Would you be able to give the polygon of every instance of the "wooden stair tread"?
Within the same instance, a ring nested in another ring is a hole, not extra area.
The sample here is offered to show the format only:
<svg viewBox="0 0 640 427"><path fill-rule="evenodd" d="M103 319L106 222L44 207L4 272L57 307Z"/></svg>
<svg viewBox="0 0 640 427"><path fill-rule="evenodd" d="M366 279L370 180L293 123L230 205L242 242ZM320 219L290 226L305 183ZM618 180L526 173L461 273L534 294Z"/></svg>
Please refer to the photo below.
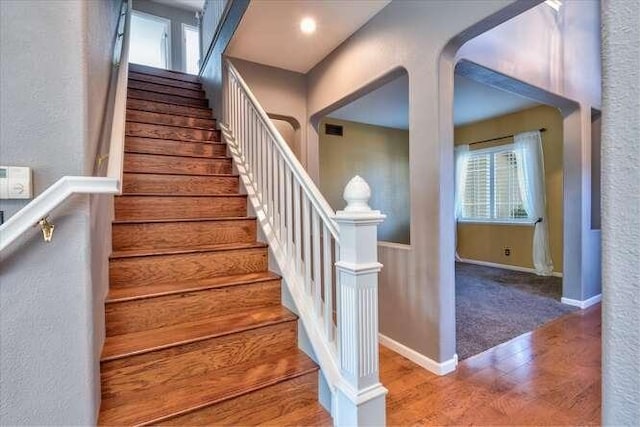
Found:
<svg viewBox="0 0 640 427"><path fill-rule="evenodd" d="M147 82L158 83L166 85L180 88L200 90L202 89L202 84L200 83L185 81L162 77L155 75L148 74L135 72L130 70L128 74L128 80L134 80Z"/></svg>
<svg viewBox="0 0 640 427"><path fill-rule="evenodd" d="M208 119L191 117L187 117L180 115L168 113L153 112L128 108L127 113L126 120L130 122L177 126L197 129L216 130L216 121L213 119Z"/></svg>
<svg viewBox="0 0 640 427"><path fill-rule="evenodd" d="M269 420L258 425L265 427L270 426L286 427L291 426L311 426L318 427L320 426L333 427L333 421L328 411L318 402L315 402L304 407L300 408L282 416Z"/></svg>
<svg viewBox="0 0 640 427"><path fill-rule="evenodd" d="M188 343L277 323L296 320L297 316L283 306L269 306L261 309L204 319L153 329L106 337L100 361L106 361L157 350Z"/></svg>
<svg viewBox="0 0 640 427"><path fill-rule="evenodd" d="M142 257L160 255L168 255L183 254L205 252L225 251L241 249L264 248L269 246L260 242L255 242L253 243L234 243L214 245L206 247L194 248L187 249L181 248L173 248L157 250L158 249L148 250L116 251L112 252L110 259L128 258L137 257Z"/></svg>
<svg viewBox="0 0 640 427"><path fill-rule="evenodd" d="M145 99L141 99L131 96L127 96L127 109L141 111L165 113L176 115L180 115L185 117L209 119L213 118L213 114L211 109L207 107L188 106L172 104L167 102L157 101Z"/></svg>
<svg viewBox="0 0 640 427"><path fill-rule="evenodd" d="M234 398L317 370L317 365L301 351L271 357L258 365L254 362L232 366L219 371L193 378L188 378L165 385L151 388L133 396L125 395L103 400L99 421L99 425L135 425L156 423L170 417Z"/></svg>
<svg viewBox="0 0 640 427"><path fill-rule="evenodd" d="M233 158L227 156L203 156L199 155L179 154L181 155L171 154L155 153L141 152L133 150L129 150L125 149L124 152L130 154L144 156L157 156L161 158L171 157L172 158L179 158L183 159L185 158L189 159L208 160L229 160ZM181 143L186 141L176 141L176 143ZM200 142L198 141L187 141L190 142Z"/></svg>
<svg viewBox="0 0 640 427"><path fill-rule="evenodd" d="M142 219L138 220L115 220L111 223L116 224L133 224L156 223L185 222L195 222L218 221L232 221L236 220L240 221L249 220L254 220L257 218L254 216L239 216L237 217L214 217L208 218L204 217L200 218L172 219L156 219L146 220Z"/></svg>
<svg viewBox="0 0 640 427"><path fill-rule="evenodd" d="M248 195L240 194L227 193L211 194L189 194L167 193L133 193L129 194L124 194L114 197L121 198L150 197L160 197L158 198L167 197L182 197L189 198L187 197L198 198L218 198L222 197L227 198L246 198ZM218 174L204 175L201 174L192 176L205 176L209 177L222 176L228 177L233 175ZM203 217L199 217L196 219L200 219Z"/></svg>
<svg viewBox="0 0 640 427"><path fill-rule="evenodd" d="M195 104L183 104L165 99L164 100L159 98L155 99L151 99L140 96L145 93L161 95L161 94L154 92L135 89L127 93L127 99L134 99L142 101L153 102L153 103L171 105L169 106L187 107L191 109L203 110L209 112L213 111L208 107L203 104L199 105ZM190 97L185 99L191 99Z"/></svg>
<svg viewBox="0 0 640 427"><path fill-rule="evenodd" d="M153 297L211 289L254 283L258 283L266 281L279 280L280 276L269 271L261 272L231 275L232 276L218 276L200 280L193 280L186 283L179 282L153 285L136 286L110 289L105 303L114 303L136 299Z"/></svg>
<svg viewBox="0 0 640 427"><path fill-rule="evenodd" d="M165 69L142 65L141 64L129 63L129 71L132 72L154 76L159 76L172 79L186 81L196 83L200 83L200 78L196 75L183 72Z"/></svg>
<svg viewBox="0 0 640 427"><path fill-rule="evenodd" d="M208 140L198 140L188 141L176 139L168 138L157 138L140 136L136 136L126 135L125 137L125 141L130 140L142 140L150 142L159 141L172 141L176 143L193 142L205 144L222 145L226 146L226 143L220 141Z"/></svg>

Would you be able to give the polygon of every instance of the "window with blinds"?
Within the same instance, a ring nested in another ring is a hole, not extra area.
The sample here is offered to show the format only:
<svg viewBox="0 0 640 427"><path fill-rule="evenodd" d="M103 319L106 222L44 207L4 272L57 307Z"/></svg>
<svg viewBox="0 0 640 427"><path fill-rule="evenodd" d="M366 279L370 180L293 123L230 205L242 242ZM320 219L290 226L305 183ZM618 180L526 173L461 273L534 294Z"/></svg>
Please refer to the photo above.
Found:
<svg viewBox="0 0 640 427"><path fill-rule="evenodd" d="M469 153L466 162L466 177L464 191L462 195L462 220L474 221L521 222L529 220L529 216L524 206L521 187L518 178L518 161L512 146L507 148L480 150Z"/></svg>

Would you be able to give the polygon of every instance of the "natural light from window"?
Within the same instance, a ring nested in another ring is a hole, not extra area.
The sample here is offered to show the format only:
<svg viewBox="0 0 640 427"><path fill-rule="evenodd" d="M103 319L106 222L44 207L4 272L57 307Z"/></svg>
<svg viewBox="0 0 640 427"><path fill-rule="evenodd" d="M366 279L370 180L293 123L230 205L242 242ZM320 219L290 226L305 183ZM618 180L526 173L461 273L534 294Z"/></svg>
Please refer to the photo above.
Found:
<svg viewBox="0 0 640 427"><path fill-rule="evenodd" d="M169 20L151 15L134 11L131 17L131 32L129 61L133 63L154 67L167 69L169 66L170 24Z"/></svg>
<svg viewBox="0 0 640 427"><path fill-rule="evenodd" d="M526 182L518 175L522 173L515 151L512 146L493 149L475 150L469 153L461 166L465 168L463 190L461 196L461 221L488 222L530 222L530 217L525 208L522 195L526 193Z"/></svg>
<svg viewBox="0 0 640 427"><path fill-rule="evenodd" d="M183 25L184 55L185 69L188 74L198 74L199 70L200 53L199 38L199 32L197 27Z"/></svg>

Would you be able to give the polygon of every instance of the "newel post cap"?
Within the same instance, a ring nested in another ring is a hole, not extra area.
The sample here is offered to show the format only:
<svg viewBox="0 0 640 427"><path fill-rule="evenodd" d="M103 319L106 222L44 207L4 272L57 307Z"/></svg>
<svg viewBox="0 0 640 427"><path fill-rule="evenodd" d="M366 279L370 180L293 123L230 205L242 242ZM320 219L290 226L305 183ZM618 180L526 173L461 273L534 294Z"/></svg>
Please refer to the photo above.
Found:
<svg viewBox="0 0 640 427"><path fill-rule="evenodd" d="M372 208L367 204L371 196L371 189L365 180L357 174L347 184L343 193L343 197L347 204L344 210L346 212L370 212Z"/></svg>

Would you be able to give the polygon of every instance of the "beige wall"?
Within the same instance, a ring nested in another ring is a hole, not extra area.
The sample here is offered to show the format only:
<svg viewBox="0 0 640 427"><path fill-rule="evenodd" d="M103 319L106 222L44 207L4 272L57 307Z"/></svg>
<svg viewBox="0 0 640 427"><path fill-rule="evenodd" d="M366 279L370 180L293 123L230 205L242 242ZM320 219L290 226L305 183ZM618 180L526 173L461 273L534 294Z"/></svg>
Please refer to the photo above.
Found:
<svg viewBox="0 0 640 427"><path fill-rule="evenodd" d="M557 109L547 106L539 106L527 110L456 128L454 133L456 145L542 128L548 129L542 135L547 195L547 208L551 253L555 272L562 272L563 258L563 172L562 168L563 150L563 134L562 130L563 118ZM475 223L459 223L457 227L458 234L457 251L462 258L529 268L533 268L532 255L533 226L519 225L499 225ZM495 143L476 144L471 149L485 148L495 145L513 142L510 140L503 140ZM511 247L511 256L504 256L504 247Z"/></svg>
<svg viewBox="0 0 640 427"><path fill-rule="evenodd" d="M372 196L369 202L371 207L388 216L378 229L379 240L405 244L410 244L410 222L409 165L409 131L328 118L322 121L320 127L320 175L319 188L334 210L344 209L345 203L342 196L346 183L355 175L360 175L367 181L372 189ZM343 125L343 136L325 135L324 130L324 123Z"/></svg>

